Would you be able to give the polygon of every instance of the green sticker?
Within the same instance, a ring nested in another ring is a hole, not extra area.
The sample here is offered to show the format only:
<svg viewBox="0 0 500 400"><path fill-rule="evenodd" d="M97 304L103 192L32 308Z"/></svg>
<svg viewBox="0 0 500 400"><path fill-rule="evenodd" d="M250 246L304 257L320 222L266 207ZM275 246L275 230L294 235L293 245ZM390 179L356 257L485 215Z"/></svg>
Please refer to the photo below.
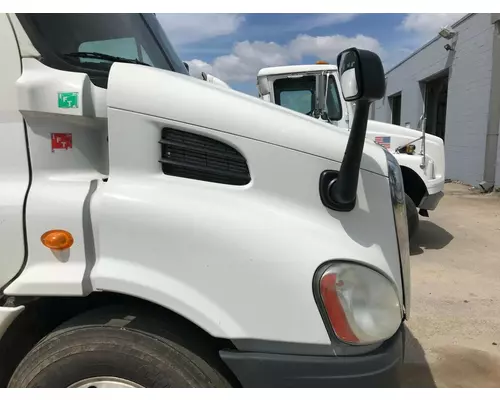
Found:
<svg viewBox="0 0 500 400"><path fill-rule="evenodd" d="M58 95L58 107L61 108L78 108L78 92L59 92Z"/></svg>

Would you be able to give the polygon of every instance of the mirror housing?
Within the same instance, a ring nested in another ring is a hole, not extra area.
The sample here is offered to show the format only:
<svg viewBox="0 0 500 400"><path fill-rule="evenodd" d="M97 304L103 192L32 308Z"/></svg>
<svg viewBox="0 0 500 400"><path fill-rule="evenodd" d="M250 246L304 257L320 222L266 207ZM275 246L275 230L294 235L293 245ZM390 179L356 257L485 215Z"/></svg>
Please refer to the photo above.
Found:
<svg viewBox="0 0 500 400"><path fill-rule="evenodd" d="M423 113L420 117L418 122L417 125L417 129L421 129L423 127L423 123L425 118L425 113Z"/></svg>
<svg viewBox="0 0 500 400"><path fill-rule="evenodd" d="M268 79L265 75L264 77L258 77L257 80L257 85L258 91L261 96L269 95L270 93L270 88L268 83Z"/></svg>
<svg viewBox="0 0 500 400"><path fill-rule="evenodd" d="M365 50L350 48L340 53L337 60L343 96L346 101L356 101L356 105L351 129L342 163L339 171L324 171L320 177L320 196L324 205L329 208L338 211L350 211L355 207L358 182L369 114L370 103L383 97L385 93L385 76L381 60L375 53Z"/></svg>
<svg viewBox="0 0 500 400"><path fill-rule="evenodd" d="M316 80L316 86L315 91L316 95L315 102L315 113L314 117L318 118L323 116L327 109L326 104L326 92L325 88L327 87L327 82L325 74L320 74Z"/></svg>
<svg viewBox="0 0 500 400"><path fill-rule="evenodd" d="M184 65L188 72L189 74L190 72L189 64L187 62L183 62Z"/></svg>
<svg viewBox="0 0 500 400"><path fill-rule="evenodd" d="M353 48L351 48L339 53L337 60L340 80L343 96L346 101L357 101L362 100L370 102L382 98L385 93L385 77L382 63L378 55L370 51Z"/></svg>

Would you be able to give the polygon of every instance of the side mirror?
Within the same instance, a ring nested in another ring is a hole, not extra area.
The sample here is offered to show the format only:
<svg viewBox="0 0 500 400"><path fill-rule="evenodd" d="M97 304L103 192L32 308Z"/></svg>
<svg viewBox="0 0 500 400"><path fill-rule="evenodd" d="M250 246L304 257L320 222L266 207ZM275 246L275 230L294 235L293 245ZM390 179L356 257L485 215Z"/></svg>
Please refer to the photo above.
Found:
<svg viewBox="0 0 500 400"><path fill-rule="evenodd" d="M351 129L342 163L339 171L323 171L320 180L320 195L324 205L337 211L351 211L355 206L358 180L366 133L370 103L383 97L385 93L385 78L382 63L378 55L370 51L351 48L339 53L337 60L343 96L346 101L356 101L356 105Z"/></svg>
<svg viewBox="0 0 500 400"><path fill-rule="evenodd" d="M419 119L417 126L417 129L420 129L424 127L425 115L425 113L423 113Z"/></svg>
<svg viewBox="0 0 500 400"><path fill-rule="evenodd" d="M188 72L189 74L190 70L189 65L187 62L183 62L184 65Z"/></svg>
<svg viewBox="0 0 500 400"><path fill-rule="evenodd" d="M205 72L201 72L202 79L205 81L209 80L208 79L207 74Z"/></svg>
<svg viewBox="0 0 500 400"><path fill-rule="evenodd" d="M263 96L270 95L270 89L268 81L267 76L257 77L257 88L260 96Z"/></svg>
<svg viewBox="0 0 500 400"><path fill-rule="evenodd" d="M377 100L383 97L385 93L385 78L382 63L378 55L370 51L351 48L340 53L337 60L343 96L346 101L356 101L360 100L371 101Z"/></svg>
<svg viewBox="0 0 500 400"><path fill-rule="evenodd" d="M325 74L319 74L316 80L315 95L316 93L315 103L316 101L315 108L315 113L313 116L317 118L322 117L326 110L326 91L325 89L327 84L327 80Z"/></svg>

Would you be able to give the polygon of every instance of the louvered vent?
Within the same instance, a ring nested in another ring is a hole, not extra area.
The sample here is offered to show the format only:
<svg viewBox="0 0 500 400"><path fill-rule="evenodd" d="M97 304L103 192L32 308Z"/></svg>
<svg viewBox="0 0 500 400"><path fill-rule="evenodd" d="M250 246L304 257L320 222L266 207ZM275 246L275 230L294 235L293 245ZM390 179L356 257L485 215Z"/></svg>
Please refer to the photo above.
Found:
<svg viewBox="0 0 500 400"><path fill-rule="evenodd" d="M207 137L165 128L162 132L161 147L161 161L164 174L181 177L230 185L244 185L250 182L250 173L245 159L238 151L224 143Z"/></svg>

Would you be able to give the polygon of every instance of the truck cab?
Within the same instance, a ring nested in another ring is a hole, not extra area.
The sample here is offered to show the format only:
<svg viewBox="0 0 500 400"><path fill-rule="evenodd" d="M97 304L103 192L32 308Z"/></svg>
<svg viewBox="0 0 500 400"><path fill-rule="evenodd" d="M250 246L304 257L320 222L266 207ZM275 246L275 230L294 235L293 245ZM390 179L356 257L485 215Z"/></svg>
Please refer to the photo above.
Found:
<svg viewBox="0 0 500 400"><path fill-rule="evenodd" d="M190 76L153 14L0 14L2 69L0 80L0 347L0 387L101 387L280 387L395 386L403 358L404 322L409 318L411 294L406 210L401 170L392 153L365 139L369 104L383 95L383 68L377 54L349 48L337 59L344 87L351 88L346 100L357 103L349 132L276 105Z"/></svg>
<svg viewBox="0 0 500 400"><path fill-rule="evenodd" d="M418 214L428 217L428 212L436 209L443 195L445 176L445 166L444 145L441 138L425 133L425 127L420 131L385 123L369 120L367 128L367 138L383 146L393 154L400 164L404 180L409 231L410 238L418 231ZM351 128L355 105L345 101L339 89L340 85L337 66L319 60L318 64L308 65L295 65L264 68L259 71L257 77L257 85L259 96L262 100L274 103L306 115L313 115L318 109L316 93L322 92L326 111L321 117L317 113L315 117L336 127L349 130ZM324 77L326 85L322 90L317 86L319 77Z"/></svg>

